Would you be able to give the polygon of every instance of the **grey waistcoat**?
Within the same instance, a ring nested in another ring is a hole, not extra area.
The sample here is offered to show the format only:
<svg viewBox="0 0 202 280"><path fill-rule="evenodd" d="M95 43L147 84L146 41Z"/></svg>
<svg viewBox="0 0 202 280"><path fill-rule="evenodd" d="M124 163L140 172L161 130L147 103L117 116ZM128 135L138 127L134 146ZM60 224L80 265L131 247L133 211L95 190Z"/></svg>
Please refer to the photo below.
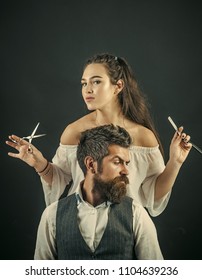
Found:
<svg viewBox="0 0 202 280"><path fill-rule="evenodd" d="M109 212L108 221L105 231L98 246L94 252L88 247L80 232L77 221L77 202L76 195L73 194L60 200L59 199L56 220L56 242L58 257L58 259L63 260L67 259L74 260L78 260L99 259L103 260L112 259L116 260L121 259L136 259L134 251L134 247L135 243L133 233L133 222L132 203L132 199L128 197L125 197L120 204L112 204Z"/></svg>

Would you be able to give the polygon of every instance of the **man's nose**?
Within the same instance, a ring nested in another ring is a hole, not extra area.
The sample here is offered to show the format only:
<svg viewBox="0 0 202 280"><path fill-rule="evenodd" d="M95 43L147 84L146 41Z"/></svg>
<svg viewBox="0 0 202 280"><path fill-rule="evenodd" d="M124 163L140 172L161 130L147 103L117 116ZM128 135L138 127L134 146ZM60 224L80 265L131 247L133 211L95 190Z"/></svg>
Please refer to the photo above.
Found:
<svg viewBox="0 0 202 280"><path fill-rule="evenodd" d="M125 175L129 175L129 173L128 168L126 164L123 164L122 167L121 174Z"/></svg>

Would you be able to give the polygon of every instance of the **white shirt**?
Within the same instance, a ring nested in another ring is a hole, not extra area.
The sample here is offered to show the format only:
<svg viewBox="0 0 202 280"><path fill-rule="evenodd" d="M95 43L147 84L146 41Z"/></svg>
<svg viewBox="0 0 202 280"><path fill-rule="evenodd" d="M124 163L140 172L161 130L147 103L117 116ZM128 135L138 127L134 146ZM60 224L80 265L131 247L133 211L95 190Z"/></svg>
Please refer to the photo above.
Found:
<svg viewBox="0 0 202 280"><path fill-rule="evenodd" d="M111 202L105 202L95 207L84 201L80 189L79 192L75 194L77 197L78 223L82 236L92 252L96 249L102 237L108 221L108 214L110 210ZM157 237L156 229L151 219L145 209L139 204L133 202L132 206L133 214L133 228L135 244L135 253L138 259L145 260L159 260L163 258L159 245ZM56 215L58 202L55 202L47 207L43 212L38 229L34 259L39 260L57 259L56 242L55 238L56 236Z"/></svg>
<svg viewBox="0 0 202 280"><path fill-rule="evenodd" d="M129 177L129 183L127 191L127 195L142 205L142 206L147 208L151 216L157 216L165 209L170 197L170 192L161 199L154 203L154 195L156 179L163 171L165 167L164 161L158 146L154 147L142 147L133 145L129 148L130 158L130 164L128 165ZM53 159L53 180L51 186L41 177L45 198L46 206L58 200L65 188L71 180L73 180L73 184L70 190L69 194L75 193L78 189L79 184L84 178L82 170L80 168L76 157L77 145L66 145L60 144Z"/></svg>

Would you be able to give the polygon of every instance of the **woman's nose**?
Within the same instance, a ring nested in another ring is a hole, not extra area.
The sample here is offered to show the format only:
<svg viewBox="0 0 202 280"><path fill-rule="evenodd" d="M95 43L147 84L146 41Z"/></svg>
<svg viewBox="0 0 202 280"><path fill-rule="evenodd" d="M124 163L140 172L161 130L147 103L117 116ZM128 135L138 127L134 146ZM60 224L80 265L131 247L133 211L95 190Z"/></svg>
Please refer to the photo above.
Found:
<svg viewBox="0 0 202 280"><path fill-rule="evenodd" d="M91 83L90 85L89 83L86 87L86 93L92 93L93 91Z"/></svg>

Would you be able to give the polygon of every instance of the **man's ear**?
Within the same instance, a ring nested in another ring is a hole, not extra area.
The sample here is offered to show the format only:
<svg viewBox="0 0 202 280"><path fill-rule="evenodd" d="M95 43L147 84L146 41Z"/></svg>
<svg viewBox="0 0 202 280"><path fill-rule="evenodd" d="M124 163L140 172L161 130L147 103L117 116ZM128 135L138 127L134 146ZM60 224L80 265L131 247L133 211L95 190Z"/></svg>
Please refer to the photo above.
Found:
<svg viewBox="0 0 202 280"><path fill-rule="evenodd" d="M91 156L87 156L84 161L85 165L86 165L87 171L89 171L94 174L96 173L97 166L97 162L95 161L94 160Z"/></svg>
<svg viewBox="0 0 202 280"><path fill-rule="evenodd" d="M119 79L116 84L115 93L116 94L118 94L123 90L124 86L124 81L121 79Z"/></svg>

